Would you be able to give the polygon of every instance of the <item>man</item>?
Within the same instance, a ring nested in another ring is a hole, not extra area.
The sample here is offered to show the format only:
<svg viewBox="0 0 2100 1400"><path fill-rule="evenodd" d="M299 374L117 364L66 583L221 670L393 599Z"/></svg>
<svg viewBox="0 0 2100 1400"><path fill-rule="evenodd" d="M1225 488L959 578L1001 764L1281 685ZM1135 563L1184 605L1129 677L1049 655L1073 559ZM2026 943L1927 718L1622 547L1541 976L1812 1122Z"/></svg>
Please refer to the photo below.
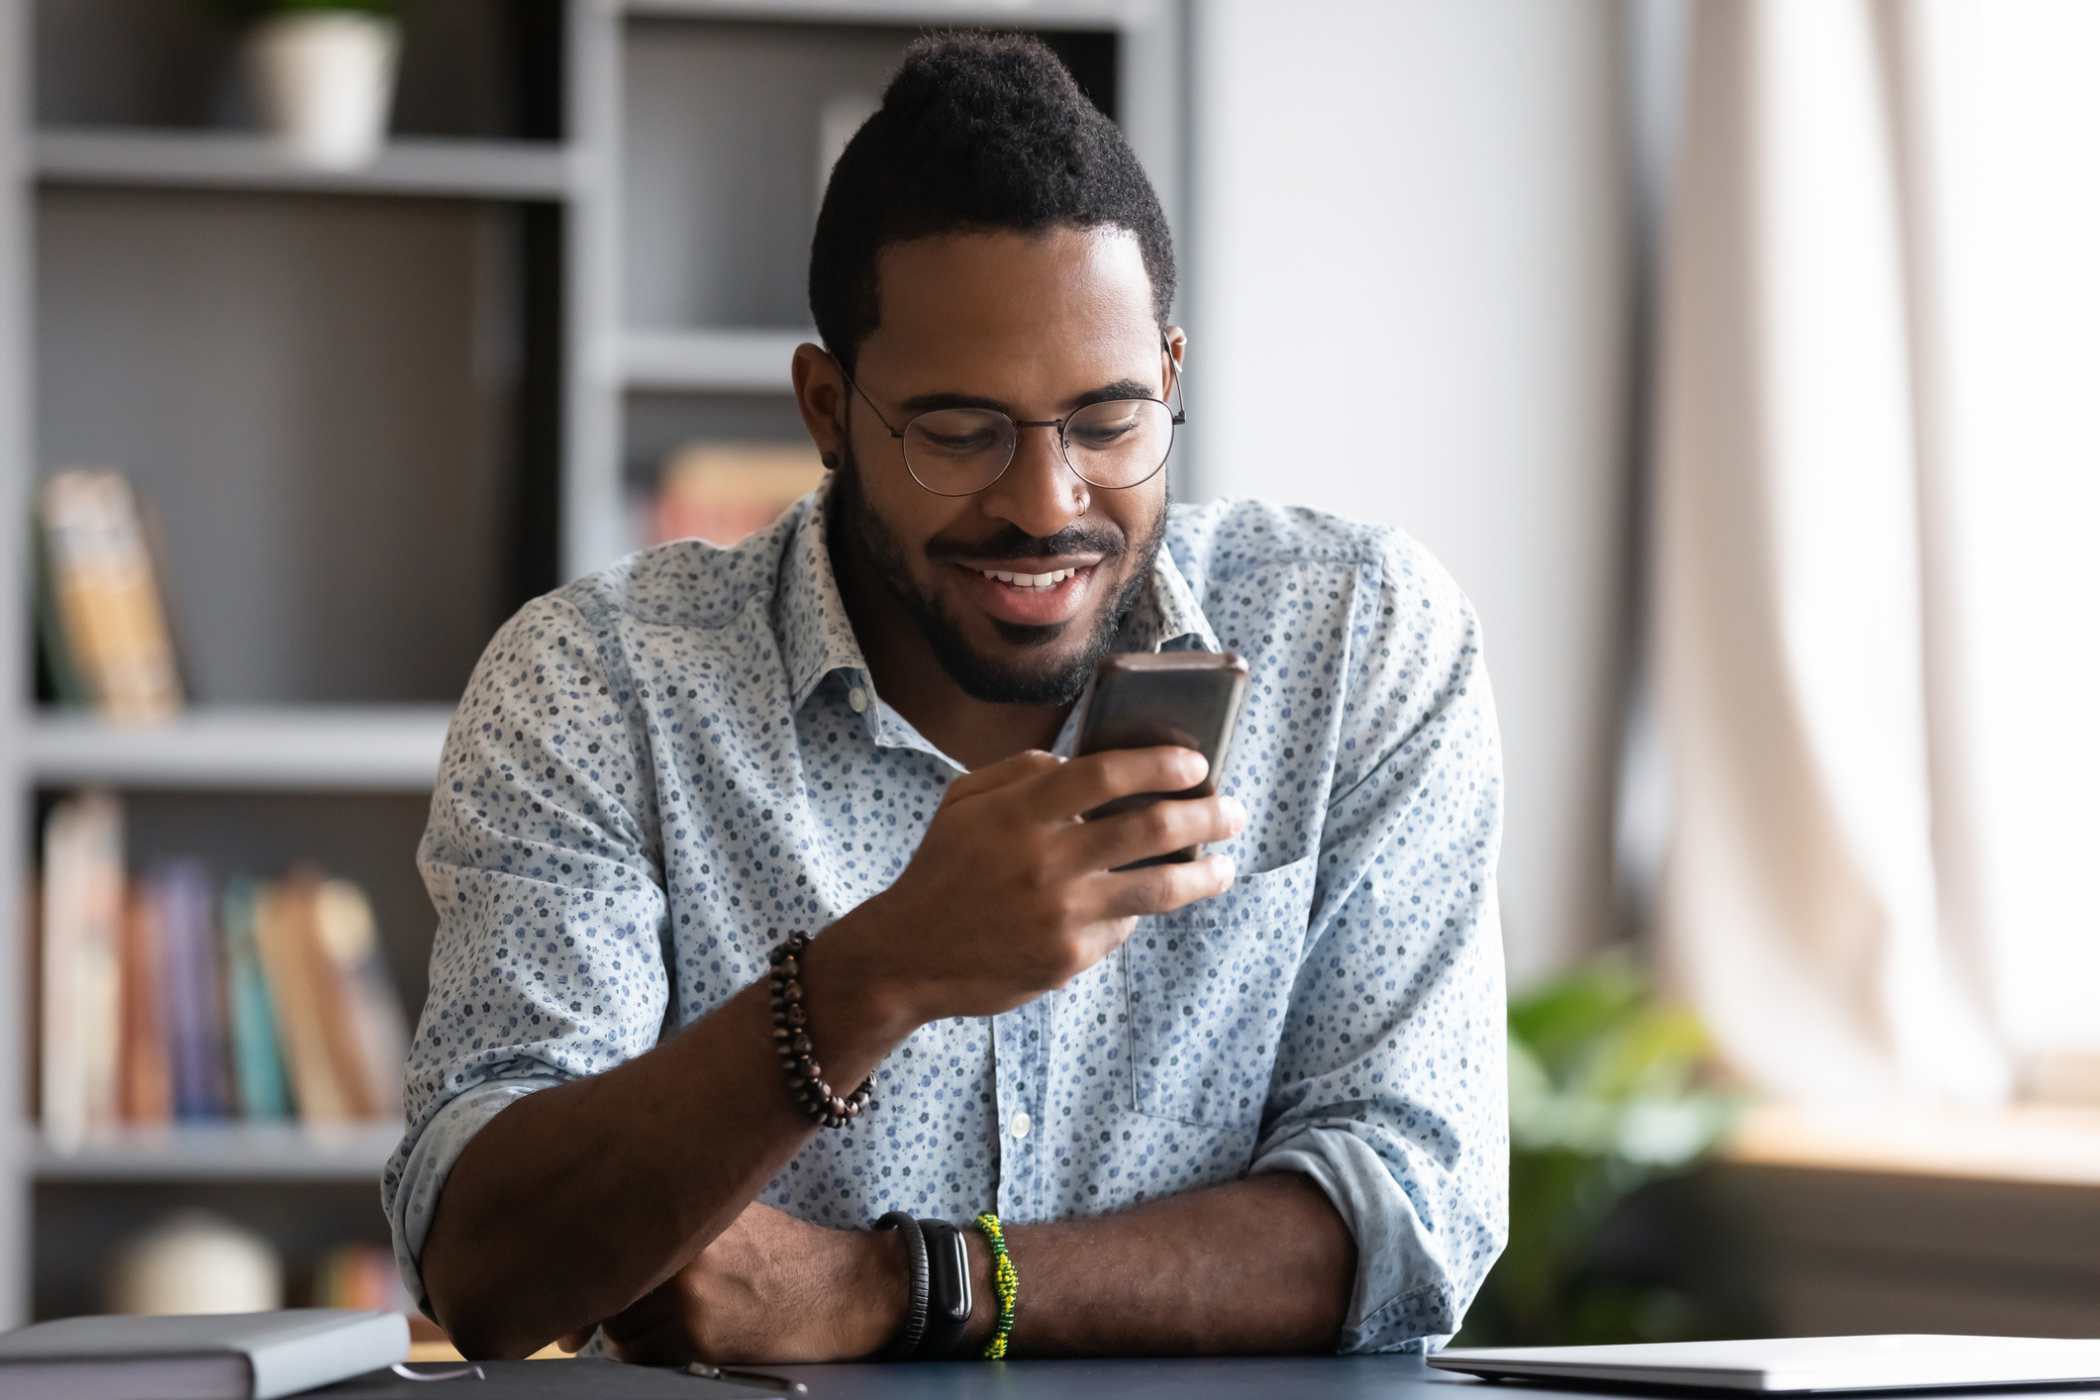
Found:
<svg viewBox="0 0 2100 1400"><path fill-rule="evenodd" d="M796 350L792 384L830 478L769 530L729 551L685 541L643 553L527 605L491 642L453 722L419 861L439 916L429 996L408 1066L409 1129L382 1183L403 1275L468 1356L523 1355L558 1338L643 1362L832 1360L898 1352L923 1323L924 1256L885 1213L963 1224L974 1306L942 1353L1035 1355L1422 1348L1452 1334L1506 1234L1502 969L1492 889L1501 811L1497 735L1472 611L1433 560L1395 532L1252 503L1168 510L1165 472L1188 337L1168 320L1176 271L1161 208L1128 147L1045 48L1020 38L948 37L919 42L833 173L812 247L811 302L824 344ZM1221 794L1082 821L1113 796L1186 790L1203 774L1200 756L1170 747L1072 758L1077 702L1106 650L1237 650L1252 674ZM1237 415L1351 411L1283 384L1269 403L1209 406L1218 433ZM1201 860L1118 869L1196 842Z"/></svg>

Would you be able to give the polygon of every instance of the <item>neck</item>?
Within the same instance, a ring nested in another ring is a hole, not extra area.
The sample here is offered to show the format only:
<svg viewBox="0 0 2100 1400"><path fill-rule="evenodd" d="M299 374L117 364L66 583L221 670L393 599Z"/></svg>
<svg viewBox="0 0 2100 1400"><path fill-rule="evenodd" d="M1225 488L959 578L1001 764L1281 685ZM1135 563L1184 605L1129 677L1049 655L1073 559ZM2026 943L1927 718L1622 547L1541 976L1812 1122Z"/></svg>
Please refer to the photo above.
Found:
<svg viewBox="0 0 2100 1400"><path fill-rule="evenodd" d="M892 592L849 531L832 522L827 544L844 605L880 696L929 741L971 771L1031 748L1050 749L1071 709L1070 705L1026 705L976 700L955 683L913 617Z"/></svg>

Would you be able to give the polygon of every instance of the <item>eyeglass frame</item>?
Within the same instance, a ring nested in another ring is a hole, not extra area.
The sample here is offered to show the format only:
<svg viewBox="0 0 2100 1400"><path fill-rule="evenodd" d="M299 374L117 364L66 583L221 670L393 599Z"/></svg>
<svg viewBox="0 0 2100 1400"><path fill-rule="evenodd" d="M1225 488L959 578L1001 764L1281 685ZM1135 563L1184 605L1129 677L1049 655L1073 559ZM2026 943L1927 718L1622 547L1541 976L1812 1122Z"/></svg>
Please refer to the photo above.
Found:
<svg viewBox="0 0 2100 1400"><path fill-rule="evenodd" d="M1079 406L1061 418L1044 420L1019 420L1002 410L973 407L971 411L997 413L1011 423L1015 430L1007 459L998 472L982 485L964 493L938 492L921 480L911 465L908 450L900 446L900 454L914 483L931 494L948 499L960 499L986 491L1005 477L1018 453L1019 431L1028 428L1056 428L1061 462L1089 487L1101 490L1131 490L1154 479L1165 467L1173 446L1174 430L1187 424L1186 403L1180 367L1163 332L1159 342L1169 364L1167 390L1182 400L1178 411L1164 398L1143 396L1096 400ZM1115 487L1086 479L1069 457L1068 427L1071 419L1104 402L1154 402L1169 412L1170 437L1159 463L1141 479ZM913 423L930 414L959 411L953 408L929 408L907 419L902 429L894 427L834 354L842 378L865 403L892 438L902 444Z"/></svg>

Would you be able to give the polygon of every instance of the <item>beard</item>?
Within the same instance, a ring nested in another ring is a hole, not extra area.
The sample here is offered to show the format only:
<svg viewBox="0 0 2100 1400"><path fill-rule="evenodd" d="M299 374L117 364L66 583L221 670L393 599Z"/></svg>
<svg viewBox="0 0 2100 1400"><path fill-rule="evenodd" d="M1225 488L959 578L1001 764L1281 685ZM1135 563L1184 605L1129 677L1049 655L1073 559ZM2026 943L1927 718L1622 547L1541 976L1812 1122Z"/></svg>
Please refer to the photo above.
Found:
<svg viewBox="0 0 2100 1400"><path fill-rule="evenodd" d="M987 657L972 644L938 597L920 589L910 573L905 545L871 507L861 487L857 463L849 441L844 447L832 494L828 542L836 578L850 577L840 566L840 549L855 549L920 630L947 675L970 697L981 702L1038 705L1068 705L1080 696L1141 597L1163 543L1166 511L1164 502L1151 528L1134 550L1135 567L1109 604L1098 609L1083 647L1062 661L1048 656L1035 662ZM1039 541L1012 529L972 553L974 557L994 559L1075 553L1099 553L1098 569L1111 568L1125 557L1125 540L1076 526ZM992 620L998 635L1023 652L1046 650L1071 627L1089 625L1084 617L1060 624L1033 627Z"/></svg>

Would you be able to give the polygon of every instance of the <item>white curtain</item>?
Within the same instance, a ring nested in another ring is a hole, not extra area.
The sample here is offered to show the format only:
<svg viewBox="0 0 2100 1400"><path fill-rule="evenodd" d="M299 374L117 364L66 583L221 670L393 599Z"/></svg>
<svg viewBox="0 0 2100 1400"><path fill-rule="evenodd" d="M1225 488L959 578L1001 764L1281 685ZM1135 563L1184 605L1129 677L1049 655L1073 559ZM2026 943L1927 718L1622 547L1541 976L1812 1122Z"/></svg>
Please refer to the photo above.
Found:
<svg viewBox="0 0 2100 1400"><path fill-rule="evenodd" d="M2100 1045L2100 696L2095 667L2100 601L2100 4L1750 0L1692 7L1681 137L1663 234L1653 516L1655 693L1672 775L1672 825L1659 906L1665 972L1702 1008L1728 1057L1767 1091L1805 1101L1927 1096L1989 1101L2016 1095L2041 1057Z"/></svg>

